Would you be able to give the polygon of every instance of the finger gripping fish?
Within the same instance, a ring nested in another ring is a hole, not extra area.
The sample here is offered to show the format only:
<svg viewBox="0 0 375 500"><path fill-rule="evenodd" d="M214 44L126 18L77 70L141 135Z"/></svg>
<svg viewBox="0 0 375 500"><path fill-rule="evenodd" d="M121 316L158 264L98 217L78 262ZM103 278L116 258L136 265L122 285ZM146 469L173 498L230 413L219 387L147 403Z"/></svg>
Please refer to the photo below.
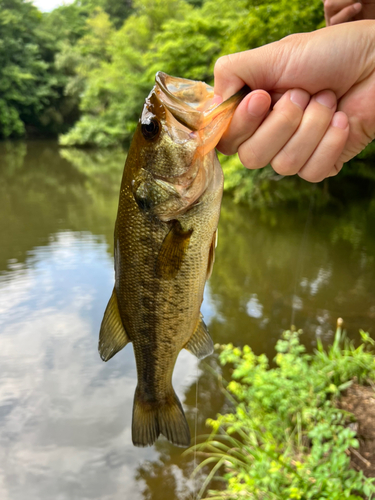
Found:
<svg viewBox="0 0 375 500"><path fill-rule="evenodd" d="M133 444L137 446L151 446L161 433L176 446L190 445L190 432L181 404L172 386L172 374L177 357L181 349L185 348L201 359L213 352L213 344L200 313L205 283L212 271L223 184L223 174L214 149L228 125L235 109L246 92L242 91L218 106L213 103L213 89L204 83L171 77L160 72L156 76L156 84L146 99L127 157L121 185L119 205L115 229L115 286L104 315L99 336L99 353L105 362L132 341L136 360L138 382L134 398L132 432Z"/></svg>

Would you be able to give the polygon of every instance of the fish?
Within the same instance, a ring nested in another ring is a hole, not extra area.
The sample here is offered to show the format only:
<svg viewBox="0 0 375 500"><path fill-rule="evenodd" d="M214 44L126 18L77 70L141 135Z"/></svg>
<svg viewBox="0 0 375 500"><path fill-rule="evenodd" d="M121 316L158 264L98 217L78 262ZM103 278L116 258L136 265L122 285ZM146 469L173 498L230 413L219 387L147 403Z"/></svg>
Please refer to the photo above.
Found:
<svg viewBox="0 0 375 500"><path fill-rule="evenodd" d="M132 341L137 369L137 384L134 397L132 421L132 441L135 446L152 446L162 433L173 445L185 447L190 445L190 431L181 403L172 386L172 374L179 352L185 348L200 360L213 353L214 345L200 311L205 284L212 272L223 189L223 173L214 148L229 124L236 107L247 92L242 90L224 102L217 104L212 87L203 82L174 77L158 71L155 78L155 85L146 99L128 153L121 182L119 204L114 234L115 285L100 327L98 350L103 361L107 361Z"/></svg>

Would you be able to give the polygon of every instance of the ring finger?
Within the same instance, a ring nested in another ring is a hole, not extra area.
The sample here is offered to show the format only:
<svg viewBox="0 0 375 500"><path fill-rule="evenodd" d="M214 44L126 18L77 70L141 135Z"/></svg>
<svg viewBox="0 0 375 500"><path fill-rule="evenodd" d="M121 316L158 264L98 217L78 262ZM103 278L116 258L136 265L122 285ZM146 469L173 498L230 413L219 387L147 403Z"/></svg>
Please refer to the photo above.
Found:
<svg viewBox="0 0 375 500"><path fill-rule="evenodd" d="M305 180L312 182L318 182L333 174L333 166L335 165L336 174L341 169L342 165L339 159L346 142L349 135L349 122L346 114L340 111L334 114L334 116L326 133L318 146L303 168L299 171L298 175Z"/></svg>
<svg viewBox="0 0 375 500"><path fill-rule="evenodd" d="M304 111L310 99L310 95L305 91L301 89L294 89L286 92L276 104L268 116L251 137L239 146L238 151L240 159L244 166L252 169L261 168L268 164L271 160L286 144L299 126Z"/></svg>
<svg viewBox="0 0 375 500"><path fill-rule="evenodd" d="M305 111L301 122L296 132L281 151L272 159L271 164L275 171L282 175L294 175L303 167L314 151L323 137L328 128L336 108L337 102L334 92L328 90L317 93L311 100Z"/></svg>

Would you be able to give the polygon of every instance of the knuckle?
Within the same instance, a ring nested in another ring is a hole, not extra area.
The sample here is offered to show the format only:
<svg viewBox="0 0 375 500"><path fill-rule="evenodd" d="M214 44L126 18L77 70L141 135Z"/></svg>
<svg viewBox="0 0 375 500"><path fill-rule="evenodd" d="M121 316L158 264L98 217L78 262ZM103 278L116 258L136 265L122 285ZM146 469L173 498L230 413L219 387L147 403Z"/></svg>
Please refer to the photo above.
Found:
<svg viewBox="0 0 375 500"><path fill-rule="evenodd" d="M300 167L297 162L296 158L286 152L282 150L271 162L271 165L275 172L281 175L293 175L297 173Z"/></svg>
<svg viewBox="0 0 375 500"><path fill-rule="evenodd" d="M217 78L221 76L222 75L227 73L228 64L230 60L229 56L223 56L218 59L217 60L214 67L214 77Z"/></svg>
<svg viewBox="0 0 375 500"><path fill-rule="evenodd" d="M280 110L279 113L280 126L283 127L293 130L297 128L301 120L302 114L303 113L296 113L294 109L293 110L289 109L291 110Z"/></svg>
<svg viewBox="0 0 375 500"><path fill-rule="evenodd" d="M331 0L326 0L324 3L324 12L325 10L326 14L331 15L335 12L336 7L335 6L335 2Z"/></svg>
<svg viewBox="0 0 375 500"><path fill-rule="evenodd" d="M321 173L322 172L316 172L316 170L312 169L302 169L298 174L302 179L312 183L316 183L320 182L325 179L326 175Z"/></svg>
<svg viewBox="0 0 375 500"><path fill-rule="evenodd" d="M227 156L229 156L235 154L237 151L236 147L232 144L224 143L222 144L220 143L217 148L221 153Z"/></svg>
<svg viewBox="0 0 375 500"><path fill-rule="evenodd" d="M251 169L255 169L264 167L267 163L267 161L264 162L260 156L255 151L251 144L246 144L238 148L238 155L241 162L245 167Z"/></svg>

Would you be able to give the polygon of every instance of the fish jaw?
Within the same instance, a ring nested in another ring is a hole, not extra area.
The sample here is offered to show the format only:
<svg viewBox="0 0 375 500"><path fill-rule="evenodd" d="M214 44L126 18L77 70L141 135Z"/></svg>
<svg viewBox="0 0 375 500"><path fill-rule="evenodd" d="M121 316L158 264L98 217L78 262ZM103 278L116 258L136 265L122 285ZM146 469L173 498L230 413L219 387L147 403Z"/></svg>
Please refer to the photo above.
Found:
<svg viewBox="0 0 375 500"><path fill-rule="evenodd" d="M225 101L219 104L216 101L214 94L214 88L203 82L173 77L159 71L155 76L156 86L160 101L165 107L174 117L178 121L192 131L197 132L201 143L201 145L197 152L199 154L206 154L210 151L215 148L229 124L236 108L243 98L250 90L246 85L241 90Z"/></svg>
<svg viewBox="0 0 375 500"><path fill-rule="evenodd" d="M229 124L235 109L248 90L244 89L219 105L215 101L213 88L203 82L172 77L160 72L156 76L156 84L145 101L139 124L134 138L138 144L138 171L134 173L132 188L135 200L142 211L156 217L165 222L172 220L184 213L197 202L212 180L212 159L213 151Z"/></svg>

